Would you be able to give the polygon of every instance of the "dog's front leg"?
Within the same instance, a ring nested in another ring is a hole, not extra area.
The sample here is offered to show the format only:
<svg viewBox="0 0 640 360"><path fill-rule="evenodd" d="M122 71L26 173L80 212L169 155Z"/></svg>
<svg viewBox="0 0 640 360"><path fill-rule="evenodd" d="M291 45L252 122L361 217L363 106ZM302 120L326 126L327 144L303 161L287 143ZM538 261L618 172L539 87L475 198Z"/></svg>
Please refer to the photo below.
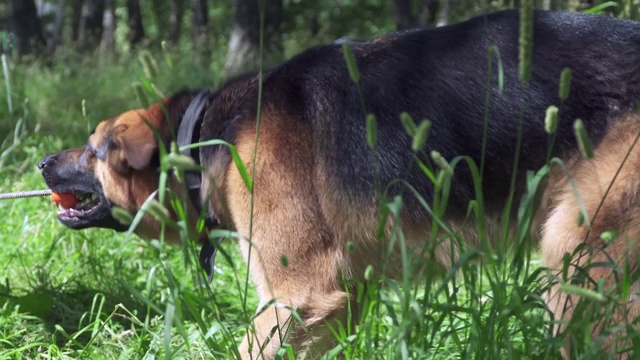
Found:
<svg viewBox="0 0 640 360"><path fill-rule="evenodd" d="M347 308L353 310L355 305L347 306L350 296L340 288L335 264L341 255L331 250L325 251L320 250L310 258L302 259L300 255L294 258L302 260L284 265L280 263L263 261L263 256L279 250L270 246L261 250L254 249L249 263L250 269L261 297L261 303L252 324L239 349L242 359L273 359L284 342L291 346L297 355L304 354L306 359L316 359L337 344L330 328L345 325L348 318Z"/></svg>
<svg viewBox="0 0 640 360"><path fill-rule="evenodd" d="M291 323L291 312L287 307L283 306L279 308L277 304L267 306L261 306L258 310L256 317L251 327L250 327L239 348L239 353L243 359L270 359L274 358L283 341Z"/></svg>
<svg viewBox="0 0 640 360"><path fill-rule="evenodd" d="M310 134L307 129L281 112L274 113L266 111L262 116L257 152L255 147L256 128L250 123L237 132L236 145L239 154L253 178L253 190L248 190L239 170L231 163L225 182L225 196L235 229L246 238L240 240L240 247L259 295L261 304L269 304L265 309L259 309L246 338L240 347L242 359L273 359L283 343L291 344L296 355L304 353L307 358L315 358L335 344L335 339L327 325L345 324L349 297L341 286L340 275L346 265L345 254L346 244L338 239L322 212L319 199L326 195L325 190L316 188L315 184L316 162Z"/></svg>

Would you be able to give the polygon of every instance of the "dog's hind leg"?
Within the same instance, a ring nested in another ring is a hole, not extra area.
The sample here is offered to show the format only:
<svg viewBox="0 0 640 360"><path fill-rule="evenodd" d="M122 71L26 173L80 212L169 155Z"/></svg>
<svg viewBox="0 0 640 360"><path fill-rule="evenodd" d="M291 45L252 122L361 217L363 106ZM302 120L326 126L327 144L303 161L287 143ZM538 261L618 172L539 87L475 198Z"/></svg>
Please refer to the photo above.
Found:
<svg viewBox="0 0 640 360"><path fill-rule="evenodd" d="M253 177L253 194L248 190L235 166L231 164L225 182L227 203L237 231L248 239L240 241L240 246L259 294L261 304L251 327L239 350L243 358L273 359L282 343L290 344L296 353L306 352L308 358L313 358L332 346L333 337L329 325L345 324L346 310L350 297L340 284L340 273L343 262L343 248L336 240L321 211L313 183L313 156L309 139L304 136L304 129L290 128L296 126L280 118L273 118L264 113L259 137L255 170L253 166L255 135L255 127L248 126L238 132L236 142L238 151Z"/></svg>
<svg viewBox="0 0 640 360"><path fill-rule="evenodd" d="M637 256L640 249L640 143L635 142L640 130L640 115L630 115L616 121L596 149L593 159L579 161L569 169L569 175L575 183L575 191L567 182L556 199L556 205L544 225L541 247L544 262L558 277L548 297L548 305L558 323L556 330L560 335L566 328L569 334L580 328L582 321L597 323L592 335L593 340L601 342L603 348L612 353L618 352L629 344L624 331L617 330L597 340L604 330L618 326L622 329L633 322L634 318L640 314L640 301L635 300L640 295L638 283L633 282L638 274ZM600 301L591 296L572 291L571 285L585 286L594 289L604 286L606 290L595 297L617 297L618 306L608 309L597 305ZM580 202L582 203L587 216L580 222ZM566 357L579 349L567 347ZM612 310L613 317L604 315ZM629 282L631 286L626 289L624 284ZM579 299L584 301L578 306ZM601 319L608 319L606 324Z"/></svg>

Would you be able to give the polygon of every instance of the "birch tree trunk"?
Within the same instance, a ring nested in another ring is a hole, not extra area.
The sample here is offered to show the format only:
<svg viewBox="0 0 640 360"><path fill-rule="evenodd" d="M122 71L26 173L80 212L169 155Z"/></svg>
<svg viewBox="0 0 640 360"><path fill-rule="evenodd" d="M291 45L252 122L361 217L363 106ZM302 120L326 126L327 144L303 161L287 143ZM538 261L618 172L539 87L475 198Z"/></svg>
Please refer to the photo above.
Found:
<svg viewBox="0 0 640 360"><path fill-rule="evenodd" d="M283 5L281 0L237 0L235 21L232 31L225 66L225 75L228 76L242 72L255 70L259 67L260 57L260 9L264 8L264 49L263 58L264 64L268 66L279 62L282 58L281 31L283 11Z"/></svg>

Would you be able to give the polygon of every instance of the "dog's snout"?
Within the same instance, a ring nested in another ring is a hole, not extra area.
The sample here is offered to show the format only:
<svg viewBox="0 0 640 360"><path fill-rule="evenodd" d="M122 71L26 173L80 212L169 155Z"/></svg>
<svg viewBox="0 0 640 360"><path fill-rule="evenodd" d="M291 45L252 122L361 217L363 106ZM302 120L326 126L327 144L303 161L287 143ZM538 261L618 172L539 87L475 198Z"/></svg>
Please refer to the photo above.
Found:
<svg viewBox="0 0 640 360"><path fill-rule="evenodd" d="M42 158L38 164L38 168L41 169L41 170L50 165L56 161L56 155L54 154L49 154Z"/></svg>

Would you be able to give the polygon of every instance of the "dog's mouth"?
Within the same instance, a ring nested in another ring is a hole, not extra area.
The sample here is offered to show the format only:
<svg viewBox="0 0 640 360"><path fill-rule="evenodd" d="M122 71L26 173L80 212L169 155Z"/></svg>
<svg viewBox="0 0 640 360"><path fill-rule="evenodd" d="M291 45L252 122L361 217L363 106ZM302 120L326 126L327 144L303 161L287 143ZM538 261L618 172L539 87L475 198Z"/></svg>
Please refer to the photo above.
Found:
<svg viewBox="0 0 640 360"><path fill-rule="evenodd" d="M120 223L111 216L111 204L102 193L95 192L87 189L51 189L57 197L54 201L57 205L59 210L57 216L58 220L64 225L70 228L77 229L83 229L93 227L99 227L110 228L119 231L126 230L128 227Z"/></svg>
<svg viewBox="0 0 640 360"><path fill-rule="evenodd" d="M64 193L68 199L71 195L75 201L62 201L58 203L59 212L58 213L58 217L63 223L77 221L80 219L88 217L95 213L101 206L104 202L99 194L95 193L76 190L70 192Z"/></svg>

